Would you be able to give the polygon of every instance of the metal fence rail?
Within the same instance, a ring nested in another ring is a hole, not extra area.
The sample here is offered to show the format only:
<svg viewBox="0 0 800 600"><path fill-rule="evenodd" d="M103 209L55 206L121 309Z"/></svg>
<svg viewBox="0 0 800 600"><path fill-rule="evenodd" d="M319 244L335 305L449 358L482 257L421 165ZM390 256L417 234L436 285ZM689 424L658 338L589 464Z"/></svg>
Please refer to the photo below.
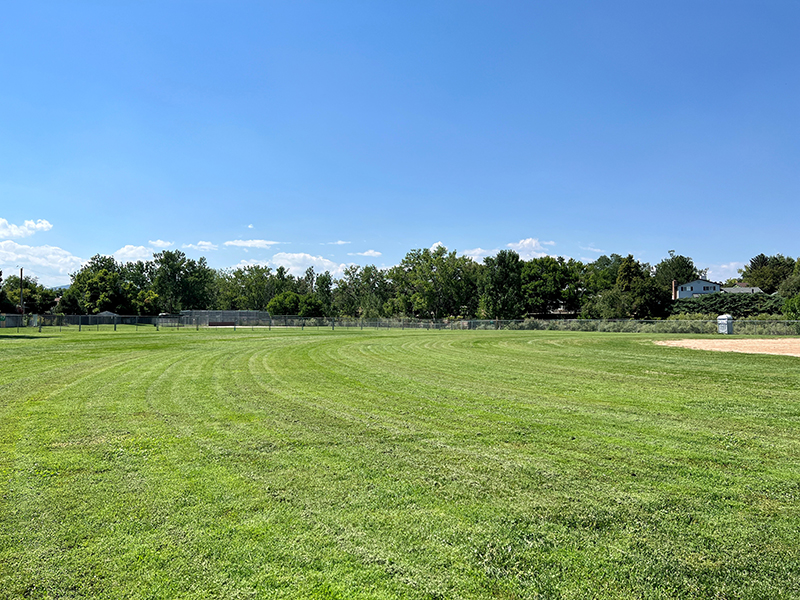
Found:
<svg viewBox="0 0 800 600"><path fill-rule="evenodd" d="M641 333L714 334L718 332L717 320L627 320L539 319L505 320L449 319L442 320L405 318L385 318L363 319L342 317L332 318L323 317L313 318L294 315L272 315L264 311L185 311L178 315L143 316L129 315L24 315L0 315L0 328L59 328L105 330L151 328L190 329L209 328L233 328L298 329L315 328L430 330L527 330ZM738 335L786 336L800 335L800 321L778 320L738 319L733 322L733 334Z"/></svg>

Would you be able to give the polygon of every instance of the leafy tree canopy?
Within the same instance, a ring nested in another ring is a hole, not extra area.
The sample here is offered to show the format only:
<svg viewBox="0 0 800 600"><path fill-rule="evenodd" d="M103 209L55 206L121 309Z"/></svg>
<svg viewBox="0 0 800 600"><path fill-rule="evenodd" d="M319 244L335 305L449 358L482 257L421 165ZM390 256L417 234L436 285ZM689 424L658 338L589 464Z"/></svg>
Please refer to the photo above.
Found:
<svg viewBox="0 0 800 600"><path fill-rule="evenodd" d="M39 314L51 311L55 304L57 295L56 291L42 286L35 277L24 275L22 281L22 290L26 313L34 313ZM16 312L20 309L20 279L18 275L11 275L5 279L0 290L0 312Z"/></svg>
<svg viewBox="0 0 800 600"><path fill-rule="evenodd" d="M271 299L267 306L268 312L272 315L298 315L300 306L300 296L295 292L287 290L280 293Z"/></svg>
<svg viewBox="0 0 800 600"><path fill-rule="evenodd" d="M800 294L788 299L784 302L783 309L783 313L787 319L792 320L800 320Z"/></svg>
<svg viewBox="0 0 800 600"><path fill-rule="evenodd" d="M522 269L522 291L526 314L544 314L552 312L562 307L569 311L578 310L580 303L580 279L582 264L571 259L567 261L562 257L555 258L548 256L535 258L525 262Z"/></svg>
<svg viewBox="0 0 800 600"><path fill-rule="evenodd" d="M740 271L743 280L753 287L758 287L768 295L778 290L783 281L789 278L795 272L796 261L790 257L785 257L780 254L768 256L762 253L752 258L748 264Z"/></svg>
<svg viewBox="0 0 800 600"><path fill-rule="evenodd" d="M584 266L582 279L583 287L590 296L609 289L613 288L617 281L618 271L623 260L622 256L618 254L612 254L609 256L603 255L593 262L589 263Z"/></svg>
<svg viewBox="0 0 800 600"><path fill-rule="evenodd" d="M696 267L690 257L676 254L674 250L669 250L669 257L664 259L655 266L655 272L654 276L658 285L671 293L672 287L672 282L676 281L678 285L698 279L704 279L707 275L707 269L701 270Z"/></svg>
<svg viewBox="0 0 800 600"><path fill-rule="evenodd" d="M502 250L494 257L488 257L484 259L484 267L481 280L481 287L483 307L487 317L498 319L516 319L522 316L524 309L522 289L522 268L523 264L516 252L512 250Z"/></svg>

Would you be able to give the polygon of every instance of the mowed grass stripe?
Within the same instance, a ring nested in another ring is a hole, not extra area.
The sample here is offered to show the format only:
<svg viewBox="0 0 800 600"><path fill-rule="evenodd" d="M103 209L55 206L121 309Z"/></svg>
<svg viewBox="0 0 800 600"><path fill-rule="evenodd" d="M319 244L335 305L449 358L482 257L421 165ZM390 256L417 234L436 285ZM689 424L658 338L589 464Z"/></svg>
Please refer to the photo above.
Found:
<svg viewBox="0 0 800 600"><path fill-rule="evenodd" d="M705 353L657 347L641 336L498 332L196 332L52 337L3 347L9 358L45 353L53 370L96 360L98 372L81 385L49 386L45 410L7 393L2 415L24 424L24 445L18 435L3 497L0 581L6 597L392 597L793 597L798 591L796 426L798 360Z"/></svg>

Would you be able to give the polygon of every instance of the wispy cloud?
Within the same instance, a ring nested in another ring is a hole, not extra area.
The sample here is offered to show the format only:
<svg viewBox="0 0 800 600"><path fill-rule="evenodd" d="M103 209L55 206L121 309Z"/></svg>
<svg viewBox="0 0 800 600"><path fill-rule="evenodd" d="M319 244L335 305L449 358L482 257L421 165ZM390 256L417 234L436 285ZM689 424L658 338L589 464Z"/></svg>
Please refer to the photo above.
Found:
<svg viewBox="0 0 800 600"><path fill-rule="evenodd" d="M580 249L600 254L604 254L605 252L604 250L598 249L591 246L579 246Z"/></svg>
<svg viewBox="0 0 800 600"><path fill-rule="evenodd" d="M173 246L175 242L171 242L162 240L150 240L148 243L154 248L164 249Z"/></svg>
<svg viewBox="0 0 800 600"><path fill-rule="evenodd" d="M371 249L364 252L362 252L348 253L349 256L359 256L374 257L378 257L382 255L382 253Z"/></svg>
<svg viewBox="0 0 800 600"><path fill-rule="evenodd" d="M41 246L32 246L20 244L10 240L0 241L0 264L17 265L30 269L43 285L50 286L69 284L69 273L78 270L83 262L82 259L61 248L47 245Z"/></svg>
<svg viewBox="0 0 800 600"><path fill-rule="evenodd" d="M252 229L254 228L253 224L249 224L247 227L248 229Z"/></svg>
<svg viewBox="0 0 800 600"><path fill-rule="evenodd" d="M541 241L536 238L527 238L514 243L507 244L507 247L516 251L523 260L529 260L533 258L539 258L547 255L548 254L544 246L551 246L556 244L552 241Z"/></svg>
<svg viewBox="0 0 800 600"><path fill-rule="evenodd" d="M0 238L15 239L27 237L32 235L37 232L50 230L53 226L46 220L40 219L36 221L30 220L24 221L23 225L17 225L10 223L5 218L0 218Z"/></svg>
<svg viewBox="0 0 800 600"><path fill-rule="evenodd" d="M181 247L202 251L211 251L219 249L217 245L207 241L200 241L196 244L185 244Z"/></svg>
<svg viewBox="0 0 800 600"><path fill-rule="evenodd" d="M241 247L246 248L268 248L274 245L280 244L280 242L275 241L252 239L254 240L233 240L224 242L225 246Z"/></svg>
<svg viewBox="0 0 800 600"><path fill-rule="evenodd" d="M336 240L338 241L323 243L323 245L344 245L352 243L350 241Z"/></svg>

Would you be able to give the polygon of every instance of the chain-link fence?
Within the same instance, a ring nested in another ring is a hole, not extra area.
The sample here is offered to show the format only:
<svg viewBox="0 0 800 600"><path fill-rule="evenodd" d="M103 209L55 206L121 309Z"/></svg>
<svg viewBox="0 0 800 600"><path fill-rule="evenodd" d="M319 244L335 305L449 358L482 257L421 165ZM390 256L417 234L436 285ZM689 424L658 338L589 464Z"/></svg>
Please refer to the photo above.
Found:
<svg viewBox="0 0 800 600"><path fill-rule="evenodd" d="M0 315L0 329L27 327L41 329L111 330L184 329L217 328L246 329L335 329L468 330L530 330L639 333L711 334L718 332L717 320L624 320L542 319L506 320L386 318L363 319L343 317L332 318L324 317L315 318L292 315L272 315L264 311L185 311L178 315L140 316L107 315L25 315ZM800 335L800 321L778 320L738 319L733 322L733 333L737 335Z"/></svg>

